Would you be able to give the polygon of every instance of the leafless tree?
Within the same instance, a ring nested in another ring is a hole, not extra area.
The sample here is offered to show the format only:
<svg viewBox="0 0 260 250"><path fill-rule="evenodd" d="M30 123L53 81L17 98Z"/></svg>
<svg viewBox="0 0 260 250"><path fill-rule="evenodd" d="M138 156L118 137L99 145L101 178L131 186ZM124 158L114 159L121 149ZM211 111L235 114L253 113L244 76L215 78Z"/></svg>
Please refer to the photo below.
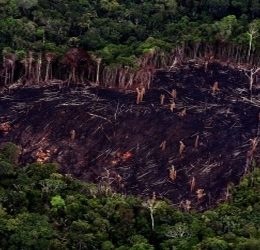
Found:
<svg viewBox="0 0 260 250"><path fill-rule="evenodd" d="M252 100L253 83L254 85L256 75L257 75L259 71L260 73L260 67L255 66L252 66L248 67L242 67L243 70L246 76L249 80L249 87L250 93L250 97Z"/></svg>

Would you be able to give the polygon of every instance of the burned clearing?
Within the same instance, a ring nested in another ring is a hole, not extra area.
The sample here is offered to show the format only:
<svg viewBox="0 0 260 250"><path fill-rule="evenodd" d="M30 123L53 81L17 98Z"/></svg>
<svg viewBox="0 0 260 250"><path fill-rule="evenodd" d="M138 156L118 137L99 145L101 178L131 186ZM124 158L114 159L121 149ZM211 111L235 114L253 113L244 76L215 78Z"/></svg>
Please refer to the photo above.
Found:
<svg viewBox="0 0 260 250"><path fill-rule="evenodd" d="M189 63L173 71L158 71L149 90L145 91L142 102L136 105L136 90L121 90L82 86L63 87L59 86L26 87L12 90L8 93L0 94L0 142L11 141L21 146L22 150L21 161L25 163L37 162L57 162L61 167L61 171L83 180L95 182L106 188L112 187L119 192L150 197L153 192L172 201L173 203L184 207L190 204L199 209L210 207L228 196L227 189L230 183L237 183L250 168L252 159L259 160L260 151L254 140L259 136L260 90L255 87L251 101L247 77L240 71L215 63L209 64L207 72L200 65Z"/></svg>

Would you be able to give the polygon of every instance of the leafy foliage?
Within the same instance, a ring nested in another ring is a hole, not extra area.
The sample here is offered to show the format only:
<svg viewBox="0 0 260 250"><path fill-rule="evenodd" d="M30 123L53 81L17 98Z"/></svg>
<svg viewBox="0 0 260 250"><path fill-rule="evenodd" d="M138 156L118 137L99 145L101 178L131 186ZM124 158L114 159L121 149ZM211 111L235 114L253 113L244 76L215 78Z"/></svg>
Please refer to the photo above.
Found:
<svg viewBox="0 0 260 250"><path fill-rule="evenodd" d="M149 49L157 48L169 50L169 48L183 43L207 41L207 42L220 40L233 43L241 38L253 25L256 32L259 28L255 25L259 23L260 9L259 0L234 0L230 1L222 0L189 1L171 0L137 0L133 1L125 0L99 0L95 1L85 0L65 0L61 1L45 0L1 0L0 5L0 52L7 48L11 48L19 54L21 50L48 51L54 51L60 54L70 47L80 46L87 50L97 53L104 51L106 61L116 63L126 60L132 60L131 56L137 56L141 51L145 52ZM253 46L257 47L259 43L259 35L254 35ZM250 37L246 35L242 45L247 46Z"/></svg>
<svg viewBox="0 0 260 250"><path fill-rule="evenodd" d="M139 250L148 250L159 249L163 250L178 249L182 250L199 249L213 250L226 249L259 249L260 241L260 169L256 168L252 173L244 177L239 186L233 188L231 201L219 205L217 208L201 213L185 213L175 209L166 202L153 199L145 202L137 198L118 194L108 195L100 194L96 186L92 184L88 184L57 173L57 166L50 164L32 164L25 167L17 166L15 152L19 152L18 148L10 143L3 147L0 154L0 249L55 249L62 248L66 249ZM153 211L154 225L151 227L150 205L157 206ZM143 205L148 203L148 207Z"/></svg>

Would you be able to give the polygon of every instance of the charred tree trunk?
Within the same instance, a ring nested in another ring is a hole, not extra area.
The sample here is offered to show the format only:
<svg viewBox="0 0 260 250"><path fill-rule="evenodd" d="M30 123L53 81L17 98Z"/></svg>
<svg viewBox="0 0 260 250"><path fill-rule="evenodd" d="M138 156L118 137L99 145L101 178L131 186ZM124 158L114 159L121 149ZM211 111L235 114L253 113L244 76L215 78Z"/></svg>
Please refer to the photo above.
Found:
<svg viewBox="0 0 260 250"><path fill-rule="evenodd" d="M245 74L249 80L249 84L250 96L251 101L252 99L254 79L256 74L260 71L260 67L255 67L249 70L245 70Z"/></svg>
<svg viewBox="0 0 260 250"><path fill-rule="evenodd" d="M96 77L96 84L99 85L100 81L100 67L102 59L101 58L97 58L96 60L97 64Z"/></svg>
<svg viewBox="0 0 260 250"><path fill-rule="evenodd" d="M52 61L54 60L55 56L55 54L50 52L49 52L45 54L45 58L47 62L45 76L45 82L49 82L47 81L52 80Z"/></svg>
<svg viewBox="0 0 260 250"><path fill-rule="evenodd" d="M37 67L36 76L37 84L39 84L41 79L41 74L42 60L42 56L40 53L37 61Z"/></svg>
<svg viewBox="0 0 260 250"><path fill-rule="evenodd" d="M13 84L14 80L14 76L15 66L16 57L15 54L8 54L3 57L4 76L5 80L4 81L5 86L9 84Z"/></svg>
<svg viewBox="0 0 260 250"><path fill-rule="evenodd" d="M30 51L28 55L28 80L30 84L33 80L33 73L32 71L33 67L32 69L33 63L33 59L34 61L33 56L33 52Z"/></svg>
<svg viewBox="0 0 260 250"><path fill-rule="evenodd" d="M45 81L46 83L49 79L50 65L50 60L47 61L46 70L45 77Z"/></svg>

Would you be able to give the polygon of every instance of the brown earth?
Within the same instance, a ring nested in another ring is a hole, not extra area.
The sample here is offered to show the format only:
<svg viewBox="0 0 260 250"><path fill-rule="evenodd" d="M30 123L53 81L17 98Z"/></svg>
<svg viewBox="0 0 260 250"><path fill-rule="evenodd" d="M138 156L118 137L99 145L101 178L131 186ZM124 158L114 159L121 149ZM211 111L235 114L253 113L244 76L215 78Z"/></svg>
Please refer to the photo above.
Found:
<svg viewBox="0 0 260 250"><path fill-rule="evenodd" d="M159 196L165 197L178 205L188 200L192 201L192 206L200 209L212 206L225 197L228 183L237 183L249 168L251 159L259 160L260 152L259 147L252 153L252 139L256 138L259 132L260 94L259 89L254 88L252 101L250 101L247 79L242 72L214 63L209 65L207 73L204 68L193 63L189 63L174 71L158 71L150 90L146 91L143 102L139 106L135 103L136 93L132 91L96 88L83 86L59 87L61 86L31 87L15 89L8 93L0 94L0 142L13 141L22 147L21 161L25 163L50 161L59 163L61 171L83 180L109 184L118 191L130 194L149 196L154 192ZM170 104L173 100L171 94L173 89L177 90L176 109L170 111ZM160 95L165 95L164 105L160 104ZM218 82L218 89L212 90L215 82ZM184 151L180 148L181 142L185 145ZM203 192L202 199L197 197Z"/></svg>

